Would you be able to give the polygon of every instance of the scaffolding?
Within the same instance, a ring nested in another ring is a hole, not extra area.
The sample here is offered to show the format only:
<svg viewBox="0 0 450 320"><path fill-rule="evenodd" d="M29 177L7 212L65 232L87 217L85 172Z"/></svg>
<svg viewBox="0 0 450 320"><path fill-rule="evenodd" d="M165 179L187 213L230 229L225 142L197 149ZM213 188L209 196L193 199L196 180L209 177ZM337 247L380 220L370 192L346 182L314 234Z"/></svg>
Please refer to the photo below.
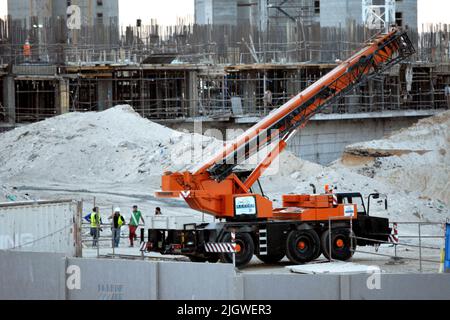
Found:
<svg viewBox="0 0 450 320"><path fill-rule="evenodd" d="M201 117L217 118L242 116L257 117L264 116L313 83L362 46L376 31L351 22L341 28L322 28L313 21L307 24L301 19L288 19L281 32L272 22L265 33L256 26L244 24L238 26L224 25L194 25L189 23L166 27L155 24L121 28L115 39L115 24L93 31L87 26L77 34L70 34L70 41L64 37L64 26L50 19L44 23L46 36L39 37L49 42L34 43L31 36L32 56L26 61L21 42L33 31L23 29L19 23L0 19L0 61L5 65L3 75L9 75L8 80L0 74L0 122L24 123L38 121L61 113L73 111L101 111L118 104L131 104L142 116L155 120L180 120ZM424 32L420 34L411 29L410 33L418 51L411 60L357 89L350 95L340 100L325 112L339 114L390 111L448 109L448 99L444 89L450 82L450 27L446 25L423 26ZM13 88L14 99L2 97L7 81L14 81L8 88ZM102 41L97 42L82 34L108 34ZM42 62L42 51L49 57ZM50 37L60 40L51 42Z"/></svg>

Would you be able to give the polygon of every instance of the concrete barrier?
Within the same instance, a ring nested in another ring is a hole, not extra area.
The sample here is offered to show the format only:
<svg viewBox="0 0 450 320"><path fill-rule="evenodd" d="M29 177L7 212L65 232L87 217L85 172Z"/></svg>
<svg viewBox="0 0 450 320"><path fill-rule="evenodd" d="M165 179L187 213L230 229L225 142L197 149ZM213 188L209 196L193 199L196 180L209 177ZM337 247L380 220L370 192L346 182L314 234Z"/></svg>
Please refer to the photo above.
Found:
<svg viewBox="0 0 450 320"><path fill-rule="evenodd" d="M258 275L247 274L243 276L244 286L244 299L249 300L263 300L267 299L284 300L388 300L450 300L450 277L445 274L377 274L369 273L367 274L337 275L304 275L300 274L290 275L266 275L262 274Z"/></svg>
<svg viewBox="0 0 450 320"><path fill-rule="evenodd" d="M67 258L60 254L17 252L0 251L0 299L14 299L121 300L289 300L344 300L348 299L363 300L377 299L390 300L404 299L408 300L427 299L450 300L450 274L349 274L345 275L327 274L308 275L296 274L262 274L236 273L232 265L226 264L201 264L178 262L157 262L111 259L95 259Z"/></svg>
<svg viewBox="0 0 450 320"><path fill-rule="evenodd" d="M234 267L229 264L180 263L159 262L159 299L164 300L227 300L234 298L234 284L235 274Z"/></svg>
<svg viewBox="0 0 450 320"><path fill-rule="evenodd" d="M447 274L381 274L379 281L380 289L369 289L366 284L367 280L367 275L352 275L348 280L348 295L350 299L361 300L401 300L450 300L450 276Z"/></svg>
<svg viewBox="0 0 450 320"><path fill-rule="evenodd" d="M80 278L79 288L71 289L66 287L66 299L71 300L157 300L158 281L157 274L158 263L147 262L143 261L136 261L100 259L83 259L69 258L66 265L67 280L69 276L79 272Z"/></svg>
<svg viewBox="0 0 450 320"><path fill-rule="evenodd" d="M340 299L340 281L339 276L331 275L319 275L279 274L243 274L243 297L247 300L311 300L325 299L327 300L334 299Z"/></svg>
<svg viewBox="0 0 450 320"><path fill-rule="evenodd" d="M62 254L46 253L20 252L0 251L0 300L55 300L64 299L63 291L64 287L64 262Z"/></svg>

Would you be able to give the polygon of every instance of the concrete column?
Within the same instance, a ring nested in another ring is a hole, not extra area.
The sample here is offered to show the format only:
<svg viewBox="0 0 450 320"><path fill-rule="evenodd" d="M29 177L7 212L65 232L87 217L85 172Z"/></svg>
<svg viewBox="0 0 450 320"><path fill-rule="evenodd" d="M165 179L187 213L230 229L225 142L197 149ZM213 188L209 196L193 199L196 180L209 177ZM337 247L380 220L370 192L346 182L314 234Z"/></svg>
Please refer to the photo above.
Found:
<svg viewBox="0 0 450 320"><path fill-rule="evenodd" d="M15 124L16 120L16 113L15 90L15 81L13 76L6 76L3 81L4 81L4 87L3 85L4 90L3 94L4 98L3 104L6 110L6 112L7 122L11 124Z"/></svg>
<svg viewBox="0 0 450 320"><path fill-rule="evenodd" d="M60 79L57 85L57 89L55 93L56 97L55 98L55 102L56 106L57 114L64 114L69 112L70 110L70 100L69 87L69 83L68 79Z"/></svg>
<svg viewBox="0 0 450 320"><path fill-rule="evenodd" d="M145 117L148 112L149 114L150 108L148 107L149 105L149 101L146 101L146 93L145 86L146 80L144 80L144 74L142 70L140 76L141 76L141 80L139 80L140 84L140 105L141 111L140 113L142 117Z"/></svg>
<svg viewBox="0 0 450 320"><path fill-rule="evenodd" d="M112 100L113 84L112 80L99 80L98 83L97 94L98 92L98 111L102 111L112 107Z"/></svg>
<svg viewBox="0 0 450 320"><path fill-rule="evenodd" d="M247 113L257 112L258 108L256 107L260 107L262 106L257 106L255 93L256 95L256 82L255 78L253 74L242 75L248 79L248 80L240 83L243 93L243 98L244 100L242 104L244 109L244 114ZM264 85L266 82L266 77L264 77Z"/></svg>
<svg viewBox="0 0 450 320"><path fill-rule="evenodd" d="M197 116L199 115L198 110L199 103L198 86L197 87L198 81L198 75L197 71L189 71L188 84L186 87L188 92L187 92L186 96L188 97L189 101L189 116L192 117Z"/></svg>

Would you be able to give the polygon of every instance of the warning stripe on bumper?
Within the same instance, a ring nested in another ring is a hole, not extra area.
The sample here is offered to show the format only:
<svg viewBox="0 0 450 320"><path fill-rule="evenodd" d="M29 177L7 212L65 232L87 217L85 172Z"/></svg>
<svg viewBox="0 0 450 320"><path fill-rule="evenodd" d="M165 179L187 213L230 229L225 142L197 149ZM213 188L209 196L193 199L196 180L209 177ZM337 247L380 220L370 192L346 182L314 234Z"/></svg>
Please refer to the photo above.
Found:
<svg viewBox="0 0 450 320"><path fill-rule="evenodd" d="M231 243L206 243L205 246L205 252L212 253L235 253L236 251L233 244Z"/></svg>

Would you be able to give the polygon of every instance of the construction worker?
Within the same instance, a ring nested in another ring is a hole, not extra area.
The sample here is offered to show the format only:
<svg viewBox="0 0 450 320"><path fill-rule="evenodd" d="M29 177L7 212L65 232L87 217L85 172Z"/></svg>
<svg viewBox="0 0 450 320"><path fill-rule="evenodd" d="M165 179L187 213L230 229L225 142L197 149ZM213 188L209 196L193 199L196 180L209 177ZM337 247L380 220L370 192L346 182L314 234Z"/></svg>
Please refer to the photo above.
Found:
<svg viewBox="0 0 450 320"><path fill-rule="evenodd" d="M136 231L139 225L140 220L144 225L145 223L141 211L138 210L138 207L139 206L135 205L131 214L131 218L129 224L129 238L130 244L129 248L134 246L134 242L137 238L136 233Z"/></svg>
<svg viewBox="0 0 450 320"><path fill-rule="evenodd" d="M93 247L97 246L98 244L98 239L100 234L101 228L101 218L98 207L94 207L91 214L90 215L90 226L91 226L90 230L90 234L93 238Z"/></svg>
<svg viewBox="0 0 450 320"><path fill-rule="evenodd" d="M119 208L115 208L113 213L109 218L109 220L113 220L112 225L112 245L115 249L119 246L120 240L120 236L121 228L125 223L125 219L121 214L121 209Z"/></svg>
<svg viewBox="0 0 450 320"><path fill-rule="evenodd" d="M448 84L447 84L444 89L444 91L447 103L447 108L450 109L450 85Z"/></svg>
<svg viewBox="0 0 450 320"><path fill-rule="evenodd" d="M29 62L31 57L31 46L29 40L30 39L26 39L25 43L23 47L23 53L25 62Z"/></svg>
<svg viewBox="0 0 450 320"><path fill-rule="evenodd" d="M161 208L157 207L156 206L155 212L155 216L162 215Z"/></svg>

